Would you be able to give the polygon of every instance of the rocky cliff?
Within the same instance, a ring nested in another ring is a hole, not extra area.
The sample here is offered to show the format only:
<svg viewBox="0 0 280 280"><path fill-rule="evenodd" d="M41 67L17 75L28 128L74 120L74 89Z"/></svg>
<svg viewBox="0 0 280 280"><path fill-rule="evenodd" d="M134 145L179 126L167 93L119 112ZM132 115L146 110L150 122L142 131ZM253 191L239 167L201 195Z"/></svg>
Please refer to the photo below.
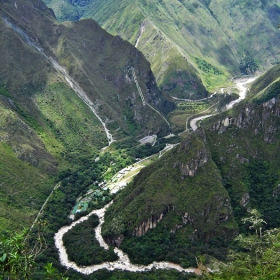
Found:
<svg viewBox="0 0 280 280"><path fill-rule="evenodd" d="M268 74L261 77L262 83L258 80L253 85L247 100L231 110L204 121L202 128L188 135L182 143L165 155L157 162L140 172L132 184L125 190L117 196L106 217L106 221L103 234L109 238L114 236L114 229L110 224L111 216L117 216L120 223L124 225L120 232L124 235L123 245L128 252L134 251L129 249L132 243L145 242L151 246L156 242L154 238L168 233L169 238L164 240L166 245L170 242L176 242L172 245L188 240L190 245L196 240L202 242L209 242L218 237L230 240L242 226L240 219L245 216L248 209L257 208L264 216L268 227L275 227L280 225L280 215L278 191L279 181L279 159L280 152L278 142L280 135L280 100L278 96L277 75L272 83L267 84ZM256 94L254 86L258 86L263 91ZM142 237L138 242L133 236ZM271 95L275 96L269 99Z"/></svg>

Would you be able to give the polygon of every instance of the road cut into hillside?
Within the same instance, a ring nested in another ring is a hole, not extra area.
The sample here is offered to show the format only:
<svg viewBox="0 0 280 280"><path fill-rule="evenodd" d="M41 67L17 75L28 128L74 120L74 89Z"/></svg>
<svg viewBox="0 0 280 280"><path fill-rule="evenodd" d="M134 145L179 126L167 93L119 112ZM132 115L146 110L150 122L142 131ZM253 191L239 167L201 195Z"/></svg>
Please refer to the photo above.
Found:
<svg viewBox="0 0 280 280"><path fill-rule="evenodd" d="M247 87L245 87L245 85L252 82L258 78L256 77L252 77L247 79L240 79L236 81L236 86L239 90L239 98L230 102L230 103L226 105L226 110L230 109L235 105L245 99L247 91ZM208 114L206 115L200 116L191 120L190 123L190 125L193 131L197 130L198 126L197 127L197 122L209 117L213 115L214 114ZM221 90L222 94L224 92L224 88L222 88Z"/></svg>

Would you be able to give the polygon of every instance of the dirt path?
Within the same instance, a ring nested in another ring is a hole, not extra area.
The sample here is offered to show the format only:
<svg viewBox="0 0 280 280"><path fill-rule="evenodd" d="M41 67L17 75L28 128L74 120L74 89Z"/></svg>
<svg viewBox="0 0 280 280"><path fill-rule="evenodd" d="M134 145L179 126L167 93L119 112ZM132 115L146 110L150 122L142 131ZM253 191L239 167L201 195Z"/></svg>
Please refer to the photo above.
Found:
<svg viewBox="0 0 280 280"><path fill-rule="evenodd" d="M132 67L132 72L133 76L137 89L142 101L144 107L146 105L148 106L157 113L161 116L168 125L170 128L170 125L166 118L156 109L146 102L144 96L137 80L137 78L134 70Z"/></svg>

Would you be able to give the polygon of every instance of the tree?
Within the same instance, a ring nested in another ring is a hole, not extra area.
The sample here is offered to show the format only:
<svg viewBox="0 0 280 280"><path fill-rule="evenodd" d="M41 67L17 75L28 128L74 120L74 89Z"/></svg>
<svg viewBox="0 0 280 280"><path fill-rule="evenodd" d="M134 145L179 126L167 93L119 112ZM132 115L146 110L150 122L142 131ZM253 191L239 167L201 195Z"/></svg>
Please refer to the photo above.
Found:
<svg viewBox="0 0 280 280"><path fill-rule="evenodd" d="M0 270L2 278L0 279L28 279L31 269L35 264L35 259L37 255L41 249L37 248L39 243L42 244L42 240L38 240L38 241L32 249L28 245L28 230L25 230L20 233L17 233L11 236L2 236L0 243Z"/></svg>
<svg viewBox="0 0 280 280"><path fill-rule="evenodd" d="M228 279L232 280L237 279L254 279L252 280L280 279L280 272L279 268L280 264L280 229L278 228L262 232L262 225L266 222L261 218L261 214L255 209L250 211L250 217L243 219L243 223L250 223L249 229L255 230L255 234L246 236L239 235L236 239L241 249L239 252L233 252L231 255L232 261L226 264L219 263L216 267L216 272L210 275L203 276L206 279L215 279L213 280Z"/></svg>
<svg viewBox="0 0 280 280"><path fill-rule="evenodd" d="M20 280L18 279L26 280L31 279L32 270L36 264L35 259L42 253L46 247L46 243L39 230L38 229L36 241L30 242L30 233L29 229L24 229L22 232L13 234L5 234L0 237L0 280ZM45 267L46 271L46 279L59 280L65 280L69 279L62 276L52 265L48 263Z"/></svg>

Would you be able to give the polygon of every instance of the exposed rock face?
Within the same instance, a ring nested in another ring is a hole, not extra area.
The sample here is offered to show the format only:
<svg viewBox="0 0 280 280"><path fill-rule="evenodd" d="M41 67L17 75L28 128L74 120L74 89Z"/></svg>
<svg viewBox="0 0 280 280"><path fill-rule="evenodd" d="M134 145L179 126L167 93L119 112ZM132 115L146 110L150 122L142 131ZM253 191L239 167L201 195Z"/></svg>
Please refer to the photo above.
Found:
<svg viewBox="0 0 280 280"><path fill-rule="evenodd" d="M188 176L193 177L196 173L197 170L208 162L209 158L209 154L206 149L207 148L200 143L201 142L194 143L194 138L193 137L189 137L184 141L180 147L180 152L187 154L183 159L178 160L174 162L173 167L174 169L179 168L180 171L183 176L182 177Z"/></svg>
<svg viewBox="0 0 280 280"><path fill-rule="evenodd" d="M156 215L152 215L148 220L143 222L138 226L135 228L132 234L136 236L143 236L148 230L156 227L157 223L158 223L162 220L164 216L172 210L174 210L174 207L172 206L167 206L165 211L163 213Z"/></svg>
<svg viewBox="0 0 280 280"><path fill-rule="evenodd" d="M179 167L179 168L181 172L184 176L189 176L193 177L195 174L197 169L207 163L208 159L207 153L206 153L203 151L198 151L195 158L193 158L187 163L183 163L178 161L174 163L174 168Z"/></svg>
<svg viewBox="0 0 280 280"><path fill-rule="evenodd" d="M115 238L107 238L105 239L107 244L111 244L109 245L116 247L120 247L121 244L124 238L124 235L121 235Z"/></svg>
<svg viewBox="0 0 280 280"><path fill-rule="evenodd" d="M243 207L246 207L248 204L250 200L250 196L249 193L245 193L242 197L240 201L240 205Z"/></svg>
<svg viewBox="0 0 280 280"><path fill-rule="evenodd" d="M164 216L164 215L162 212L160 215L152 216L146 221L141 224L137 227L135 229L133 233L133 235L137 236L141 236L145 234L148 230L156 227L157 223L161 221Z"/></svg>
<svg viewBox="0 0 280 280"><path fill-rule="evenodd" d="M219 121L212 125L211 129L220 133L224 133L229 127L234 126L244 130L248 129L248 133L253 130L253 134L256 135L260 133L264 133L264 141L268 143L273 143L277 140L273 136L276 132L278 128L277 119L280 115L280 101L273 98L266 102L261 105L253 104L248 104L243 107L238 115L234 117L227 117L224 119Z"/></svg>

